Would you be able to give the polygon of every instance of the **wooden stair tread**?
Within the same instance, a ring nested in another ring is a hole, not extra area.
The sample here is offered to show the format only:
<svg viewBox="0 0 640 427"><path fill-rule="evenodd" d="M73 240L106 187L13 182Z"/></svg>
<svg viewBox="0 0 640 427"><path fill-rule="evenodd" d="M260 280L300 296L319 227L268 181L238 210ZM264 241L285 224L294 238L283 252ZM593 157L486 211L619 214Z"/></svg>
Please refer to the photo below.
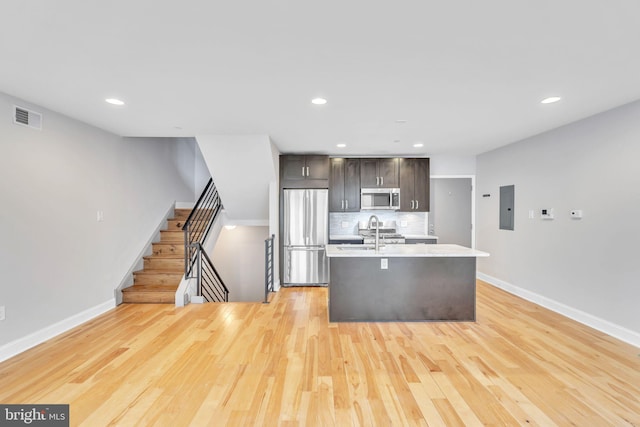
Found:
<svg viewBox="0 0 640 427"><path fill-rule="evenodd" d="M159 269L146 269L142 270L138 270L133 273L135 275L171 275L182 276L184 272L175 272Z"/></svg>
<svg viewBox="0 0 640 427"><path fill-rule="evenodd" d="M135 285L123 289L122 292L174 292L178 289L178 285L159 285Z"/></svg>
<svg viewBox="0 0 640 427"><path fill-rule="evenodd" d="M192 209L174 209L174 217L167 219L167 227L160 231L161 241L152 243L152 254L143 257L144 263L144 269L133 272L134 282L133 286L123 289L123 303L174 303L176 291L184 274L184 234L182 228Z"/></svg>
<svg viewBox="0 0 640 427"><path fill-rule="evenodd" d="M185 255L172 253L173 254L162 254L154 255L156 254L151 255L143 256L143 259L179 259L184 260L184 256Z"/></svg>

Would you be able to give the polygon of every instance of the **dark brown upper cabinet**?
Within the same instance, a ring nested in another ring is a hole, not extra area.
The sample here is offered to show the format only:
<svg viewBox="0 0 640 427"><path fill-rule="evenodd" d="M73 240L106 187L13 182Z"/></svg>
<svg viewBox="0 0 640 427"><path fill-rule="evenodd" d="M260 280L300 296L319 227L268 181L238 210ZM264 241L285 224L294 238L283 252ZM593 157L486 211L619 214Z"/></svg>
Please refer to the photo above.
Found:
<svg viewBox="0 0 640 427"><path fill-rule="evenodd" d="M362 158L360 161L360 179L362 188L397 188L399 185L399 158Z"/></svg>
<svg viewBox="0 0 640 427"><path fill-rule="evenodd" d="M429 193L430 183L429 158L399 158L400 172L400 211L421 212L429 212Z"/></svg>
<svg viewBox="0 0 640 427"><path fill-rule="evenodd" d="M281 187L286 188L328 188L329 172L329 157L322 155L280 155L280 171Z"/></svg>
<svg viewBox="0 0 640 427"><path fill-rule="evenodd" d="M330 158L330 165L329 188L329 208L330 212L358 212L360 209L360 159L354 158Z"/></svg>

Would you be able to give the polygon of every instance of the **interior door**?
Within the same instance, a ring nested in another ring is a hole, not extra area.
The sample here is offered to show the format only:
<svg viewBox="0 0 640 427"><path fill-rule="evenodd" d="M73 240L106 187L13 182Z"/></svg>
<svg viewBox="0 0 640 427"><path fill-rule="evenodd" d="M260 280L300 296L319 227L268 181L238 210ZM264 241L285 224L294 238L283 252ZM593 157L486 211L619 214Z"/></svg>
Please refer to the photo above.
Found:
<svg viewBox="0 0 640 427"><path fill-rule="evenodd" d="M472 219L471 215L472 199L472 189L471 178L431 178L431 192L432 204L429 219L430 234L438 236L438 244L456 244L468 247L472 246Z"/></svg>

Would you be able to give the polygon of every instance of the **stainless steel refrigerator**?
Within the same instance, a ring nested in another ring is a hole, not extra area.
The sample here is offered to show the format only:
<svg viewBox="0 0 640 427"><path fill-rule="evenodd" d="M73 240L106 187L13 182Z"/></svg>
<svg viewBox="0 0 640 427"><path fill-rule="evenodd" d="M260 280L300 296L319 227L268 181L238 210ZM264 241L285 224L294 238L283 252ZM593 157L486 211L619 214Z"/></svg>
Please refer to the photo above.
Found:
<svg viewBox="0 0 640 427"><path fill-rule="evenodd" d="M329 264L326 254L325 246L328 242L328 189L284 189L284 264L284 286L305 285L326 285L329 280Z"/></svg>

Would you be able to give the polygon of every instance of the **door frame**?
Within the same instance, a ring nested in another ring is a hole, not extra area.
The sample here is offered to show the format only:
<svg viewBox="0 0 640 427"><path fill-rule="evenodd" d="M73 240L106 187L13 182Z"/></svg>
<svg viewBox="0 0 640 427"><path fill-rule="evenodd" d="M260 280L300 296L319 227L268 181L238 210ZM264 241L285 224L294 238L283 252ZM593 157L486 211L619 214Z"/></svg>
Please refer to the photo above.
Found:
<svg viewBox="0 0 640 427"><path fill-rule="evenodd" d="M455 179L464 178L471 179L471 187L472 185L471 194L471 246L474 250L476 247L476 228L475 224L476 210L476 184L475 186L476 175L431 175L429 179Z"/></svg>

